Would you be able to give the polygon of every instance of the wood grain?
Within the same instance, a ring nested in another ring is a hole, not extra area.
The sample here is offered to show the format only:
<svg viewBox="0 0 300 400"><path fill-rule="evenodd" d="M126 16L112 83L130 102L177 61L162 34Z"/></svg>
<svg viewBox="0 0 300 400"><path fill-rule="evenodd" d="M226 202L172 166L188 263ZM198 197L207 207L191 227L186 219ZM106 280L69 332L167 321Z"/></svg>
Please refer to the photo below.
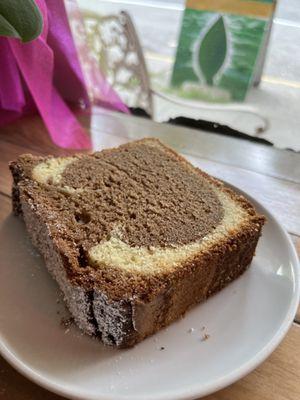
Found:
<svg viewBox="0 0 300 400"><path fill-rule="evenodd" d="M195 129L191 129L179 126L158 123L142 118L138 118L102 110L94 106L92 117L88 121L84 116L82 121L91 131L94 136L109 135L120 135L124 134L131 138L141 138L147 136L151 136L158 137L166 143L174 147L177 151L214 161L227 165L231 165L266 175L280 178L290 181L300 183L300 154L291 151L275 149L274 147L251 142L219 134L205 132Z"/></svg>
<svg viewBox="0 0 300 400"><path fill-rule="evenodd" d="M300 260L300 236L296 235L290 234L291 239L294 245L299 258Z"/></svg>
<svg viewBox="0 0 300 400"><path fill-rule="evenodd" d="M225 155L228 149L227 163L232 162L238 158L241 160L240 149L237 144L233 145L229 141L223 152L217 151L215 157L223 162L206 159L213 154L209 150L205 158L200 158L202 153L200 144L197 148L194 137L192 142L190 142L190 146L194 143L198 153L197 157L190 157L193 162L208 172L239 187L258 199L267 207L271 209L280 220L289 232L300 235L300 183L294 182L245 169L249 162L242 167L223 163ZM45 132L45 129L37 117L28 117L22 122L18 122L2 130L0 137L0 150L3 155L0 161L0 167L4 174L0 176L0 190L6 194L10 194L10 176L6 166L8 161L15 158L20 154L30 151L34 154L46 154L63 155L73 153L69 150L59 149L53 145ZM149 122L136 118L127 119L129 127L125 127L123 122L116 122L109 124L97 115L92 118L92 134L101 136L114 135L123 130L123 135L128 138L133 136L138 137L138 132L143 132L143 136L148 133L141 130L141 125L149 124ZM185 134L185 147L180 143L184 142L181 128L181 142L176 138L177 126L171 136L171 144L176 148L181 148L184 152L189 142L189 136L195 135L195 130L189 130ZM296 159L291 163L289 154L285 157L281 156L280 163L275 156L269 164L273 165L272 174L278 174L284 158L290 163L290 168L299 168L300 162L295 164ZM255 144L256 154L264 153L266 146ZM206 144L211 137L213 147L217 148L215 137L211 134L206 135ZM103 129L95 133L97 121L102 123ZM265 156L263 164L267 164L267 160L271 160ZM85 119L85 123L89 126L89 122ZM138 124L139 129L133 127ZM109 113L108 118L113 118ZM112 133L111 128L115 129ZM128 133L129 128L132 132ZM208 143L205 148L208 149Z"/></svg>
<svg viewBox="0 0 300 400"><path fill-rule="evenodd" d="M5 142L0 139L0 152L1 156L0 161L0 192L9 196L11 192L12 180L11 174L9 170L8 163L13 160L17 158L21 154L28 153L28 148L22 146L18 144L9 143ZM32 154L36 154L37 152L31 151Z"/></svg>
<svg viewBox="0 0 300 400"><path fill-rule="evenodd" d="M300 261L300 237L295 235L290 235L291 238L293 242L298 255ZM300 324L300 303L294 320L299 324Z"/></svg>
<svg viewBox="0 0 300 400"><path fill-rule="evenodd" d="M264 363L251 373L236 383L223 390L204 398L206 400L298 400L300 397L300 349L299 345L300 335L300 326L294 324L286 337L276 350Z"/></svg>
<svg viewBox="0 0 300 400"><path fill-rule="evenodd" d="M260 201L268 208L270 208L283 224L288 231L300 235L300 184L287 181L281 179L263 175L252 171L248 171L241 168L223 164L205 159L189 157L192 162L209 173L234 185L244 190ZM0 160L0 167L1 171L0 180L0 191L6 194L10 194L11 188L11 176L8 167L8 162L18 157L19 155L30 151L32 154L43 155L51 153L57 155L70 154L71 151L51 149L47 147L38 149L33 146L29 148L25 143L21 144L17 141L17 144L2 140L0 135L0 152L2 156Z"/></svg>
<svg viewBox="0 0 300 400"><path fill-rule="evenodd" d="M236 186L249 194L260 202L276 216L282 224L289 232L300 236L300 184L286 181L243 169L238 167L227 165L226 166L216 162L193 157L188 157L195 165L212 175L229 183Z"/></svg>
<svg viewBox="0 0 300 400"><path fill-rule="evenodd" d="M48 148L44 149L43 147L40 148L28 147L19 143L19 140L15 143L2 140L0 135L0 152L1 156L0 161L0 172L1 170L0 179L0 191L5 194L10 195L11 189L11 182L12 184L11 174L8 167L9 162L16 159L20 154L30 153L34 155L40 155L44 156L49 154L58 155L66 155L71 153L71 151L66 151L59 149L54 148L51 152Z"/></svg>
<svg viewBox="0 0 300 400"><path fill-rule="evenodd" d="M83 113L77 113L82 123L86 127L87 132L91 131L92 136L99 137L103 135L110 136L122 136L133 139L148 136L158 137L166 143L174 147L177 151L225 164L231 165L270 176L281 178L288 181L300 183L300 154L291 151L281 150L251 142L218 134L202 132L198 130L157 123L146 119L129 116L122 114L104 110L94 107L91 116ZM52 143L40 118L36 116L30 116L23 119L1 129L0 139L12 143L16 143L39 152L43 150L43 154L68 154L67 150L59 149Z"/></svg>
<svg viewBox="0 0 300 400"><path fill-rule="evenodd" d="M3 142L17 144L24 148L27 148L27 152L32 152L44 154L66 155L75 151L59 148L52 142L40 117L35 115L25 117L13 123L1 128L0 133L0 140ZM81 116L88 128L89 116Z"/></svg>
<svg viewBox="0 0 300 400"><path fill-rule="evenodd" d="M267 206L282 222L287 229L296 235L290 235L300 256L300 169L299 155L274 149L270 147L244 142L239 140L182 128L178 127L170 127L135 118L129 118L96 110L90 122L88 117L82 115L82 120L87 127L91 126L92 135L97 136L96 144L101 142L101 135L110 135L111 139L122 132L123 137L132 139L145 136L157 136L181 151L192 156L193 161L208 172L243 189ZM296 400L300 398L300 325L294 323L281 345L264 363L249 375L227 388L205 398L205 400ZM29 117L0 130L0 192L5 193L0 195L0 221L11 212L11 201L10 197L11 181L7 163L22 153L65 155L73 153L72 150L59 149L52 144L39 117ZM0 400L29 400L33 399L58 400L62 398L39 387L22 376L11 367L0 356ZM300 323L300 308L295 319Z"/></svg>
<svg viewBox="0 0 300 400"><path fill-rule="evenodd" d="M0 400L58 400L63 398L52 393L42 388L30 381L20 374L15 370L0 356Z"/></svg>
<svg viewBox="0 0 300 400"><path fill-rule="evenodd" d="M73 150L59 148L54 145L49 138L45 128L39 117L25 117L24 122L18 121L6 127L1 129L0 136L0 152L1 156L0 161L0 192L10 196L12 179L8 166L9 162L16 159L20 155L26 153L30 153L34 155L48 155L50 154L60 156L69 155L76 152Z"/></svg>

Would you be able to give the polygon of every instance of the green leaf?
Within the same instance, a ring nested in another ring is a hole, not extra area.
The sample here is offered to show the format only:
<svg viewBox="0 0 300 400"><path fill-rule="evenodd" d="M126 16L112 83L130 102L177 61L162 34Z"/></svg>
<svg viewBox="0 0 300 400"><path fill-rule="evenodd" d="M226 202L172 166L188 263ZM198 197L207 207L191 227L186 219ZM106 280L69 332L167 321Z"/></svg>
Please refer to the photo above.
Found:
<svg viewBox="0 0 300 400"><path fill-rule="evenodd" d="M205 78L206 83L213 86L213 79L220 69L225 61L227 49L227 42L225 26L223 17L221 15L212 26L208 29L199 45L198 52L198 59L200 71L201 75Z"/></svg>
<svg viewBox="0 0 300 400"><path fill-rule="evenodd" d="M12 25L0 14L0 36L6 36L15 37L20 39L20 37L18 33Z"/></svg>
<svg viewBox="0 0 300 400"><path fill-rule="evenodd" d="M43 25L42 16L38 8L33 0L0 0L0 35L5 36L18 38L25 42L32 40L39 36L42 31Z"/></svg>

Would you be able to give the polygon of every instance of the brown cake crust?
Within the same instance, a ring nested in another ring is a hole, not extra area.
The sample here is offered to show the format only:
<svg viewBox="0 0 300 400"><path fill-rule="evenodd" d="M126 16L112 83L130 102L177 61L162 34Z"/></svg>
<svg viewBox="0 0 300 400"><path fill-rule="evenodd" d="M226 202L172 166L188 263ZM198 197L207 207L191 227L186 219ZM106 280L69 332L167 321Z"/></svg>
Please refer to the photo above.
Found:
<svg viewBox="0 0 300 400"><path fill-rule="evenodd" d="M36 193L38 184L31 179L32 168L44 159L27 155L9 164L14 178L13 195L13 207L16 214L22 214L33 243L44 256L48 269L57 281L65 295L66 301L79 326L88 333L102 337L104 343L125 347L133 345L185 313L188 308L217 292L244 272L252 260L264 220L262 216L256 214L255 210L249 202L229 189L225 188L223 184L198 169L197 173L224 191L249 213L249 219L242 229L232 233L231 238L217 243L207 251L189 259L179 268L153 276L129 276L127 272L119 270L106 272L85 264L84 256L64 239L64 231L54 236L47 222L48 218L42 208L37 207ZM171 155L182 163L186 169L195 169L176 153L167 148ZM111 289L111 280L117 280L120 284ZM108 154L115 150L105 150ZM79 164L82 158L77 155ZM112 317L102 315L109 313ZM71 172L67 170L66 175Z"/></svg>

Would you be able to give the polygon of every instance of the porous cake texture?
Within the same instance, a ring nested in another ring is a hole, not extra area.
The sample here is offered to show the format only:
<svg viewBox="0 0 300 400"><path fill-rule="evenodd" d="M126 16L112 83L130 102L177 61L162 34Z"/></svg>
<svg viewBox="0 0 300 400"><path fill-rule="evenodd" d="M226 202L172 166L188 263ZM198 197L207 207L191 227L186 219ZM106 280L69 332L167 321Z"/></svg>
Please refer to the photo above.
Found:
<svg viewBox="0 0 300 400"><path fill-rule="evenodd" d="M247 200L227 188L220 182L195 168L180 156L155 139L144 139L115 148L94 153L61 158L24 155L9 164L14 178L13 191L13 206L15 214L22 216L33 243L42 254L48 269L63 291L66 302L78 326L87 333L101 338L104 343L121 347L131 346L178 318L190 307L218 291L245 271L252 259L264 220Z"/></svg>

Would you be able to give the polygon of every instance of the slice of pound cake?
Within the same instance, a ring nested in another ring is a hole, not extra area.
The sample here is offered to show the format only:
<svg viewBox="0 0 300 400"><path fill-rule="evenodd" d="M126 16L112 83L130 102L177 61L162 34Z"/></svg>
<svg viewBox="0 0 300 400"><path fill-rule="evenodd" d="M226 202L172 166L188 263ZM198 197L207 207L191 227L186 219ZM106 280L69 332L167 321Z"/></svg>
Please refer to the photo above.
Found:
<svg viewBox="0 0 300 400"><path fill-rule="evenodd" d="M247 200L226 187L220 182L190 164L180 156L155 139L146 139L89 155L78 155L60 158L23 155L9 165L14 178L13 193L13 211L24 218L27 230L34 244L43 256L48 269L63 291L66 302L77 324L84 332L101 338L104 343L121 347L131 346L183 315L188 308L216 293L246 270L252 260L264 220Z"/></svg>

